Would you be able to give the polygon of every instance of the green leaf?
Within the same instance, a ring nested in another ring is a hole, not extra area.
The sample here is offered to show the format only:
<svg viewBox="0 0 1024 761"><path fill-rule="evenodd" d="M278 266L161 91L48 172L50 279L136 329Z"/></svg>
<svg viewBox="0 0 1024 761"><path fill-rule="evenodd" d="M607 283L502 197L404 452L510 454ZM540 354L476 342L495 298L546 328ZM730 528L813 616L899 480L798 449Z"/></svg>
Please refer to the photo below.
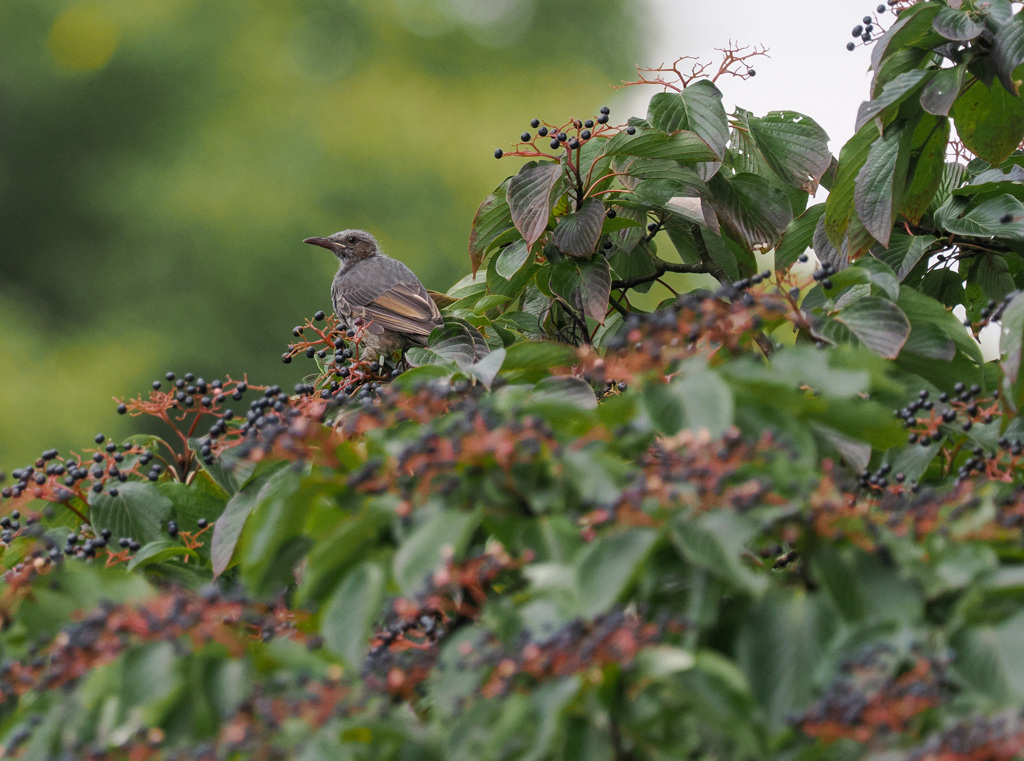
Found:
<svg viewBox="0 0 1024 761"><path fill-rule="evenodd" d="M889 248L878 253L878 258L894 270L899 281L903 281L925 254L928 249L938 239L933 236L927 235L912 236L901 233L892 235Z"/></svg>
<svg viewBox="0 0 1024 761"><path fill-rule="evenodd" d="M671 538L685 559L690 563L708 571L746 594L757 595L763 592L767 585L767 578L756 574L743 564L742 557L748 551L747 544L758 531L758 527L745 518L729 511L716 510L697 516L679 513L671 524Z"/></svg>
<svg viewBox="0 0 1024 761"><path fill-rule="evenodd" d="M600 323L604 322L611 286L611 280L608 261L602 257L595 257L591 262L584 262L567 260L551 266L550 287L554 292L575 308L581 308L585 314Z"/></svg>
<svg viewBox="0 0 1024 761"><path fill-rule="evenodd" d="M826 207L825 203L820 203L811 206L802 214L791 221L783 233L775 250L775 270L780 271L787 271L798 259L805 252L812 246L814 233L819 221L824 213Z"/></svg>
<svg viewBox="0 0 1024 761"><path fill-rule="evenodd" d="M929 207L943 179L946 151L950 132L949 119L942 117L936 119L922 118L918 123L913 135L910 156L910 163L907 174L912 179L900 198L900 213L912 223L917 224Z"/></svg>
<svg viewBox="0 0 1024 761"><path fill-rule="evenodd" d="M211 557L214 575L219 576L227 569L234 555L237 544L247 521L259 503L263 488L276 472L285 467L285 463L281 463L274 467L262 472L235 494L228 502L221 516L214 525L213 537L211 545Z"/></svg>
<svg viewBox="0 0 1024 761"><path fill-rule="evenodd" d="M358 671L368 651L370 634L374 625L380 617L386 586L385 574L377 563L363 563L345 575L326 601L321 615L320 628L326 647L341 656L349 667Z"/></svg>
<svg viewBox="0 0 1024 761"><path fill-rule="evenodd" d="M841 149L838 166L831 190L826 200L826 209L824 227L828 239L836 249L842 249L843 242L854 208L854 200L856 181L878 134L877 128L872 124L868 124L854 135Z"/></svg>
<svg viewBox="0 0 1024 761"><path fill-rule="evenodd" d="M506 355L506 350L500 347L492 350L485 356L469 366L464 368L465 372L474 378L485 386L485 388L490 389L494 380L501 368Z"/></svg>
<svg viewBox="0 0 1024 761"><path fill-rule="evenodd" d="M932 22L933 28L947 40L965 42L971 41L980 35L986 26L982 22L963 10L950 7L942 7L936 15Z"/></svg>
<svg viewBox="0 0 1024 761"><path fill-rule="evenodd" d="M166 534L163 529L171 514L172 502L160 492L155 484L147 481L130 481L118 486L118 495L114 497L106 493L90 494L90 523L97 532L104 529L110 530L114 539L129 537L145 544L164 538Z"/></svg>
<svg viewBox="0 0 1024 761"><path fill-rule="evenodd" d="M571 346L551 341L530 341L517 343L507 347L503 370L506 374L515 371L546 371L556 367L564 366L573 363L576 358L576 350Z"/></svg>
<svg viewBox="0 0 1024 761"><path fill-rule="evenodd" d="M1012 195L1004 194L985 201L967 212L962 216L944 220L945 230L963 235L1007 238L1024 241L1024 204ZM1002 222L1008 215L1011 221Z"/></svg>
<svg viewBox="0 0 1024 761"><path fill-rule="evenodd" d="M653 383L644 388L643 399L649 416L656 427L664 433L672 435L685 428L692 431L707 431L713 439L719 437L733 425L735 405L731 388L716 371L707 367L703 360L695 358L682 363L676 376L667 384Z"/></svg>
<svg viewBox="0 0 1024 761"><path fill-rule="evenodd" d="M515 241L502 249L497 258L495 268L498 274L509 281L521 268L530 257L530 250L525 241L520 239Z"/></svg>
<svg viewBox="0 0 1024 761"><path fill-rule="evenodd" d="M966 147L979 157L995 165L1001 164L1024 139L1024 101L1010 94L1001 83L994 81L989 88L979 81L974 81L957 99L952 109L956 132Z"/></svg>
<svg viewBox="0 0 1024 761"><path fill-rule="evenodd" d="M1001 301L1008 294L1015 289L1014 279L1010 274L1006 258L1000 254L984 254L976 257L970 270L969 277L980 285L985 296L991 300Z"/></svg>
<svg viewBox="0 0 1024 761"><path fill-rule="evenodd" d="M542 163L530 162L522 167L518 174L510 179L507 191L507 200L512 221L530 249L546 229L555 200L555 189L562 177L562 168L560 164L546 162Z"/></svg>
<svg viewBox="0 0 1024 761"><path fill-rule="evenodd" d="M454 364L460 367L468 366L474 363L480 350L481 341L472 335L473 327L450 321L444 325L434 329L430 336L426 347L413 347L407 350L406 358L411 366L438 365Z"/></svg>
<svg viewBox="0 0 1024 761"><path fill-rule="evenodd" d="M1019 96L1019 80L1015 80L1013 75L1018 66L1024 62L1024 11L1021 11L1000 26L995 36L992 54L998 77L1005 90L1015 96Z"/></svg>
<svg viewBox="0 0 1024 761"><path fill-rule="evenodd" d="M793 217L792 208L784 193L780 190L771 186L765 178L752 174L739 174L727 178L721 172L708 181L712 194L710 201L723 225L733 239L748 250L773 248Z"/></svg>
<svg viewBox="0 0 1024 761"><path fill-rule="evenodd" d="M476 512L462 512L454 510L441 510L421 525L401 543L394 556L392 569L394 577L404 595L413 598L428 584L430 575L450 557L457 558L461 555L472 533L480 523L480 514Z"/></svg>
<svg viewBox="0 0 1024 761"><path fill-rule="evenodd" d="M604 205L600 200L590 199L584 203L581 209L559 219L552 238L552 243L567 256L579 258L589 258L595 251L602 229L605 213Z"/></svg>
<svg viewBox="0 0 1024 761"><path fill-rule="evenodd" d="M871 351L883 357L892 359L898 356L910 333L910 323L905 314L890 300L870 296L854 301L833 317L843 324Z"/></svg>
<svg viewBox="0 0 1024 761"><path fill-rule="evenodd" d="M632 528L613 535L600 537L581 550L574 563L576 572L576 585L582 606L581 615L588 618L597 616L607 611L624 593L632 580L640 573L641 565L658 536L657 531L641 528Z"/></svg>
<svg viewBox="0 0 1024 761"><path fill-rule="evenodd" d="M1024 373L1021 373L1021 365L1024 354L1024 292L1016 294L1004 310L1000 323L1000 366L1003 376L1003 396L1018 415L1024 407Z"/></svg>
<svg viewBox="0 0 1024 761"><path fill-rule="evenodd" d="M828 169L832 158L828 146L828 134L812 119L794 111L773 111L763 117L748 117L747 122L757 148L767 163L786 183L809 194L815 194L822 176Z"/></svg>
<svg viewBox="0 0 1024 761"><path fill-rule="evenodd" d="M505 180L494 192L488 195L480 205L473 219L469 241L469 253L474 275L482 262L485 254L495 239L513 227L511 213L506 197L509 180Z"/></svg>
<svg viewBox="0 0 1024 761"><path fill-rule="evenodd" d="M705 140L693 131L685 130L669 135L659 130L639 129L633 137L622 131L609 141L606 150L606 155L628 155L649 158L661 158L690 163L713 161L718 158L717 154Z"/></svg>
<svg viewBox="0 0 1024 761"><path fill-rule="evenodd" d="M873 119L891 106L900 103L916 90L931 72L920 69L915 69L896 76L884 86L880 95L873 100L863 102L858 110L855 128L858 132ZM895 113L894 109L889 113Z"/></svg>
<svg viewBox="0 0 1024 761"><path fill-rule="evenodd" d="M961 64L954 67L938 70L921 91L920 101L923 109L931 114L944 116L948 115L950 110L959 94L967 68Z"/></svg>
<svg viewBox="0 0 1024 761"><path fill-rule="evenodd" d="M728 119L722 103L722 94L710 80L699 80L678 93L659 93L651 98L648 111L648 123L667 134L686 129L691 130L704 139L720 159L724 156L729 137Z"/></svg>
<svg viewBox="0 0 1024 761"><path fill-rule="evenodd" d="M180 543L166 539L147 543L132 557L127 566L127 570L131 571L137 568L164 561L174 557L190 556L193 558L197 557L196 552L188 549Z"/></svg>
<svg viewBox="0 0 1024 761"><path fill-rule="evenodd" d="M883 246L887 246L892 229L895 202L894 189L897 162L903 133L903 129L890 129L887 134L872 145L865 162L857 176L855 186L854 203L857 216L868 232Z"/></svg>

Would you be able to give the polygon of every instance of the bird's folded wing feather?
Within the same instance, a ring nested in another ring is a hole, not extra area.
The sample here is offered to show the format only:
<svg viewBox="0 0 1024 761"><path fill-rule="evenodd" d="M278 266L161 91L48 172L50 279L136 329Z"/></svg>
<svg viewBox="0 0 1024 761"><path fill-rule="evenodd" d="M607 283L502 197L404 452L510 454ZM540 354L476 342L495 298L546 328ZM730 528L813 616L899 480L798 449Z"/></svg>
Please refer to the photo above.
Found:
<svg viewBox="0 0 1024 761"><path fill-rule="evenodd" d="M441 316L437 307L423 288L417 284L403 284L394 286L364 307L365 319L373 320L373 325L404 333L426 336L441 323Z"/></svg>

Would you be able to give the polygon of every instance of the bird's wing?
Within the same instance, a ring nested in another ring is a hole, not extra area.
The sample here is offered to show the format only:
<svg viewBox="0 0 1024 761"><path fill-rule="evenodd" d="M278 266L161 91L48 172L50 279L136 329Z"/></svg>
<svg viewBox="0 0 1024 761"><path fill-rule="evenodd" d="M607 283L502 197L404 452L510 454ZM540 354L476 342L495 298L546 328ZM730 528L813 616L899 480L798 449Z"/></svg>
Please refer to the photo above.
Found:
<svg viewBox="0 0 1024 761"><path fill-rule="evenodd" d="M426 336L443 321L440 312L426 290L411 271L400 261L375 257L357 265L364 270L358 278L347 277L335 283L334 296L336 310L341 314L349 314L353 317L361 317L370 324L369 331L379 333L386 329L408 334Z"/></svg>

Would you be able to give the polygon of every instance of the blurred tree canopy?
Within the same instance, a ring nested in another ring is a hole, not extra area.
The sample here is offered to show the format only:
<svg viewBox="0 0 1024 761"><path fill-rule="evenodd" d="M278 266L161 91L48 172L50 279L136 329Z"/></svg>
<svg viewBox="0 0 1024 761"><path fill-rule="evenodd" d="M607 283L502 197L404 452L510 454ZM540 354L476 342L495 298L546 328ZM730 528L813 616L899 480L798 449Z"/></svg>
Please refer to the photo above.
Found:
<svg viewBox="0 0 1024 761"><path fill-rule="evenodd" d="M303 237L350 227L371 228L387 251L410 263L428 286L443 290L468 266L464 241L481 191L508 172L489 156L510 124L536 116L592 113L613 96L606 83L622 80L638 57L638 7L622 0L565 0L558 13L572 24L552 24L537 0L387 0L378 3L320 0L299 3L102 0L16 0L0 5L0 220L5 236L0 256L0 382L0 463L36 457L43 446L70 446L103 427L120 434L109 394L133 391L146 380L171 369L216 375L247 371L271 380L292 381L291 375L269 362L268 344L288 342L287 325L316 308L326 308L333 260L299 244Z"/></svg>

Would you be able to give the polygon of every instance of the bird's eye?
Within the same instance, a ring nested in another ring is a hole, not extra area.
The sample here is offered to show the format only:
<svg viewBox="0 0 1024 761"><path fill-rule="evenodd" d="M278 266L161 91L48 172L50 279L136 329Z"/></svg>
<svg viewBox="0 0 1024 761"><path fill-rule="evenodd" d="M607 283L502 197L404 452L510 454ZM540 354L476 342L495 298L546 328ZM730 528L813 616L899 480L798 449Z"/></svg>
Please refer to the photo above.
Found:
<svg viewBox="0 0 1024 761"><path fill-rule="evenodd" d="M356 243L357 239L355 236L350 236L348 237L348 241L351 245L352 244Z"/></svg>

